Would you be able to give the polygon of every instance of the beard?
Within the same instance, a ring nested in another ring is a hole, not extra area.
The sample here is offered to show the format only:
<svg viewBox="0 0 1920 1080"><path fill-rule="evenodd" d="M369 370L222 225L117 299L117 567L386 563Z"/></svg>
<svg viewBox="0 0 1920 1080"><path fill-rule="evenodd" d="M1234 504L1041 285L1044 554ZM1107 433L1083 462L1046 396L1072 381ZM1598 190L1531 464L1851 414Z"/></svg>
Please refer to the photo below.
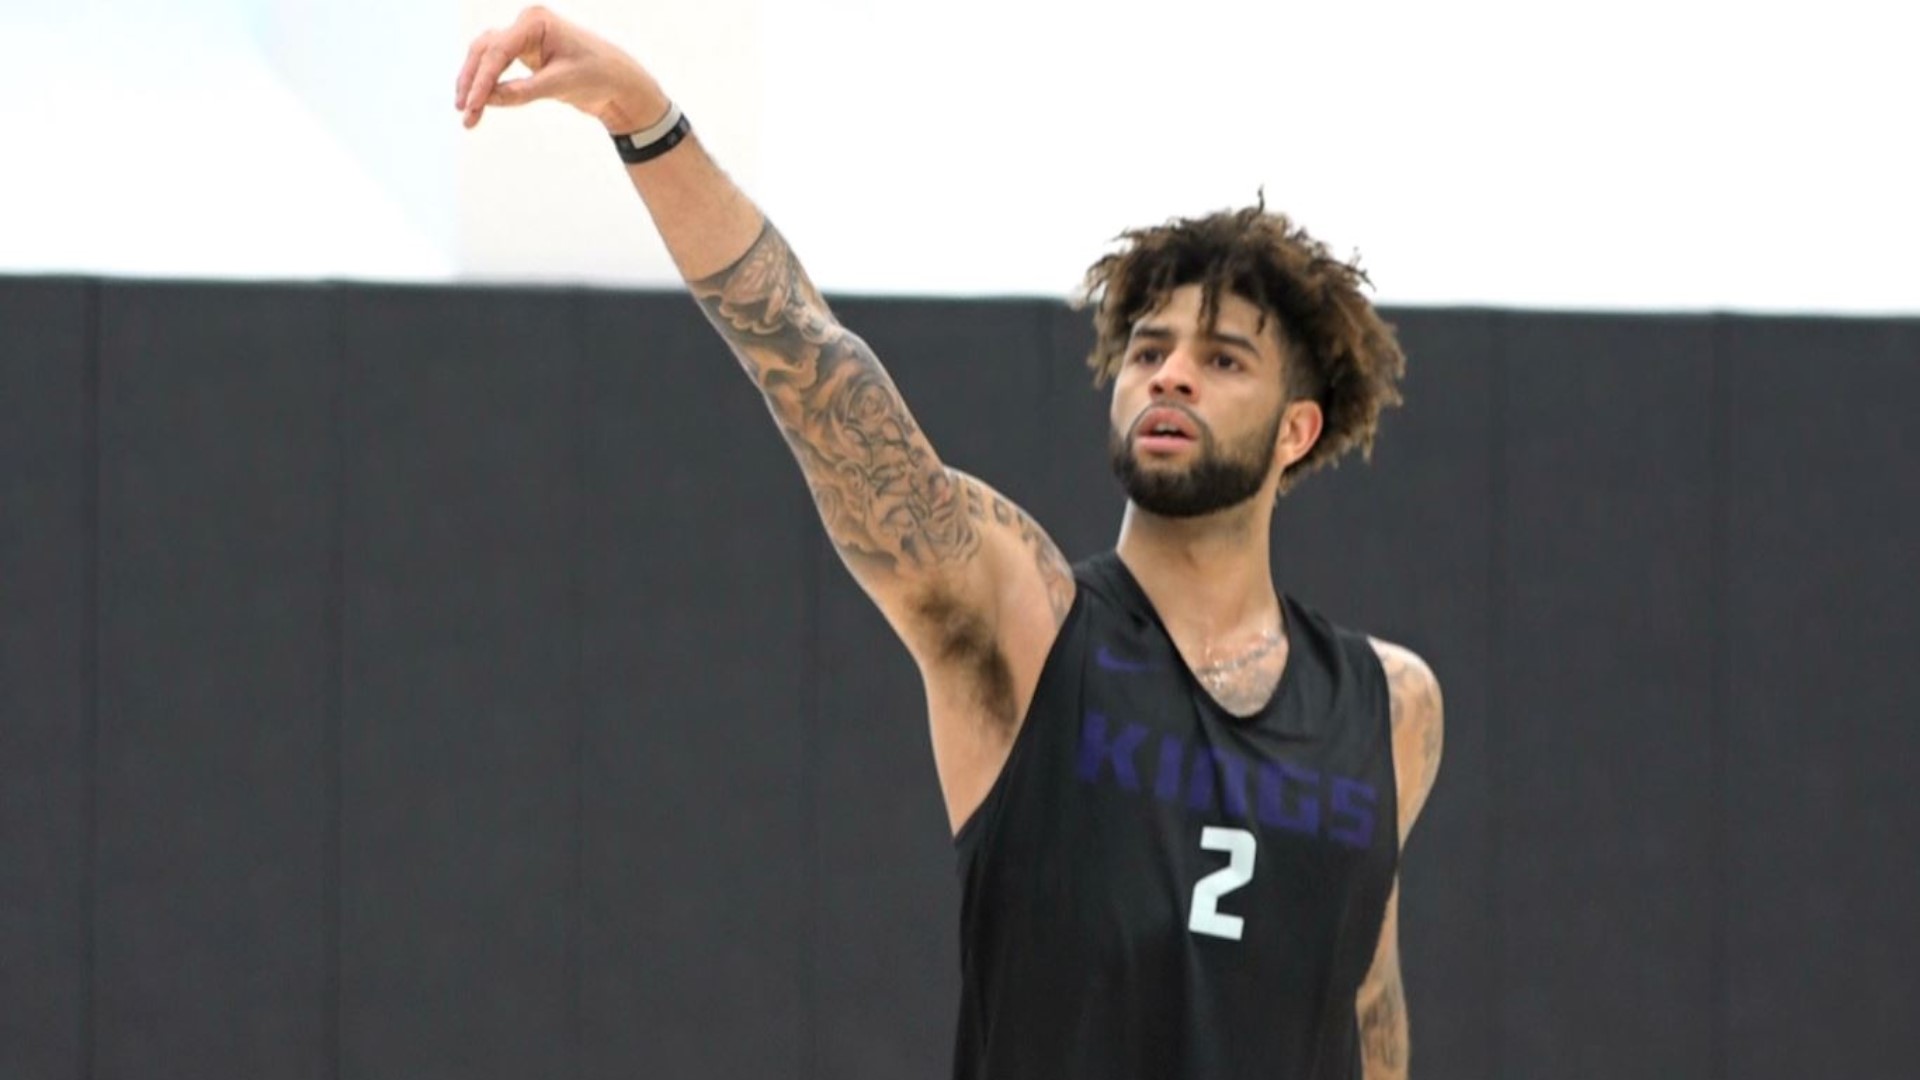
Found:
<svg viewBox="0 0 1920 1080"><path fill-rule="evenodd" d="M1111 467L1131 501L1147 512L1170 518L1193 518L1240 504L1256 495L1272 471L1274 449L1283 416L1278 410L1266 430L1223 448L1217 445L1210 428L1200 427L1197 461L1184 468L1143 468L1132 447L1131 439L1110 428L1108 449Z"/></svg>

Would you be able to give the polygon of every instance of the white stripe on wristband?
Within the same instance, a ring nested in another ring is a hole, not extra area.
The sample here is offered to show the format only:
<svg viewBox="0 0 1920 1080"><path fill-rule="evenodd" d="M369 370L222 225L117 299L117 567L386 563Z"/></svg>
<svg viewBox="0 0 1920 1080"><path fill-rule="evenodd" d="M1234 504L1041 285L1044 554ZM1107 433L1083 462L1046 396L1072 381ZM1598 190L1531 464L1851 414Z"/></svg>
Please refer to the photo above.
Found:
<svg viewBox="0 0 1920 1080"><path fill-rule="evenodd" d="M684 120L682 111L677 104L670 103L667 113L661 120L646 128L629 134L614 136L614 142L624 161L635 162L648 160L673 147L658 147L659 144L673 136ZM679 138L673 138L673 144L677 144Z"/></svg>

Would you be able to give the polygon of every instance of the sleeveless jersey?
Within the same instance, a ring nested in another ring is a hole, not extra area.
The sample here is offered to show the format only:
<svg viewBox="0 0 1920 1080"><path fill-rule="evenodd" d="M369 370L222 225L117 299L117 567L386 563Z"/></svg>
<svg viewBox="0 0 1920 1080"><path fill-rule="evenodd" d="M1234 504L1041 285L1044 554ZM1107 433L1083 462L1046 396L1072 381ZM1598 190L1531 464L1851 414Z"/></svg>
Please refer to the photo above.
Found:
<svg viewBox="0 0 1920 1080"><path fill-rule="evenodd" d="M1365 637L1340 629L1289 597L1281 600L1289 651L1279 686L1261 713L1241 719L1221 708L1190 671L1136 580L1111 551L1076 566L1077 596L1042 671L1031 706L997 782L955 839L962 882L962 990L954 1071L957 1080L1354 1080L1361 1076L1355 998L1374 955L1399 854L1389 695L1382 667Z"/></svg>

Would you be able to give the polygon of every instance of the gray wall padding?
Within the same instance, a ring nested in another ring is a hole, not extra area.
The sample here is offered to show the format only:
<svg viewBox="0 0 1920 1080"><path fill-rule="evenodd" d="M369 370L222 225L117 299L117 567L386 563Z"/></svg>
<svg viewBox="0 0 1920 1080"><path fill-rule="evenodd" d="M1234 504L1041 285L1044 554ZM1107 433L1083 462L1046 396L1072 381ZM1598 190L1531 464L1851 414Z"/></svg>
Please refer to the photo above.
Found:
<svg viewBox="0 0 1920 1080"><path fill-rule="evenodd" d="M658 1076L899 1080L947 1073L957 988L957 880L914 667L822 538L809 497L759 398L686 296L581 290L202 285L7 279L0 299L0 1076L55 1080L262 1076L396 1080ZM1274 565L1281 585L1343 621L1422 651L1447 687L1447 767L1405 860L1402 928L1417 1072L1424 1080L1893 1075L1920 1052L1920 864L1907 856L1920 821L1907 776L1920 754L1920 669L1904 657L1920 634L1920 322L1402 310L1391 312L1411 355L1407 408L1387 415L1374 458L1307 479L1277 512ZM1027 507L1074 559L1112 544L1122 500L1105 473L1106 396L1089 388L1087 318L1050 302L841 299L835 310L875 346L942 455Z"/></svg>
<svg viewBox="0 0 1920 1080"><path fill-rule="evenodd" d="M85 1075L91 1064L92 1022L94 754L95 324L97 289L78 281L0 281L0 1076L65 1078Z"/></svg>

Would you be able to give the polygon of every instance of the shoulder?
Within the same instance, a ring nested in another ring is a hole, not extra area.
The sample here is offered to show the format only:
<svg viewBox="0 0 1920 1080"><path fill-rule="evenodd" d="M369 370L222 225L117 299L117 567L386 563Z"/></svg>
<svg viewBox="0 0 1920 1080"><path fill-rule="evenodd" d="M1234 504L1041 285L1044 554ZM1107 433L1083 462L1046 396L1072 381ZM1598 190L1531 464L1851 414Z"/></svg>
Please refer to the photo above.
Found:
<svg viewBox="0 0 1920 1080"><path fill-rule="evenodd" d="M1418 709L1431 709L1437 713L1440 707L1438 678L1425 660L1412 650L1400 645L1369 636L1367 641L1380 661L1393 696L1396 713L1405 705Z"/></svg>
<svg viewBox="0 0 1920 1080"><path fill-rule="evenodd" d="M1380 660L1390 695L1395 765L1401 799L1401 829L1403 837L1410 830L1432 789L1438 773L1444 740L1444 705L1439 680L1427 662L1410 648L1370 637L1369 642Z"/></svg>

